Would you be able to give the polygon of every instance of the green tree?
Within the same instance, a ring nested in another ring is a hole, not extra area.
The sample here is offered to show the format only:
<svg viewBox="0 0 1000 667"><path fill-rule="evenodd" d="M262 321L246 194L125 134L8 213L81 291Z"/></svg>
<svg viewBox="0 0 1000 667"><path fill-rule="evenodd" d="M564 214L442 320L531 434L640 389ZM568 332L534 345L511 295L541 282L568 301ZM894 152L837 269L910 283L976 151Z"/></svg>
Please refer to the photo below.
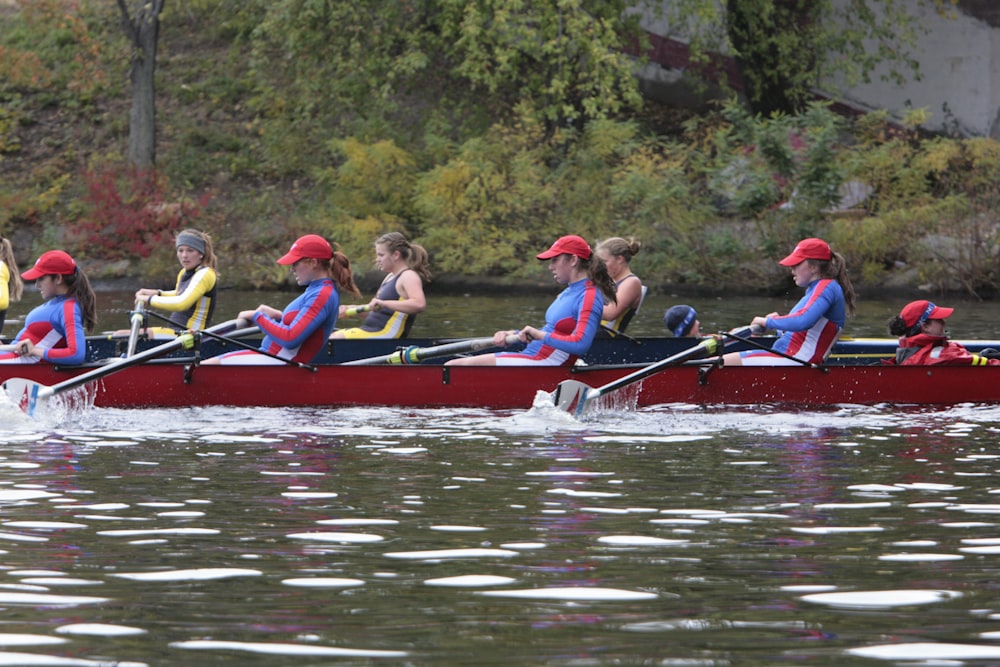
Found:
<svg viewBox="0 0 1000 667"><path fill-rule="evenodd" d="M259 93L253 103L267 121L268 160L279 171L304 169L316 155L310 148L331 138L352 135L369 139L392 139L406 145L439 137L454 141L482 134L495 122L511 119L518 104L524 104L550 131L567 126L581 127L590 119L607 117L636 107L642 102L630 61L624 52L637 23L625 13L625 0L562 0L558 3L517 0L363 0L347 3L336 0L249 0L243 14L258 21L248 35ZM289 150L289 142L298 142L300 150Z"/></svg>

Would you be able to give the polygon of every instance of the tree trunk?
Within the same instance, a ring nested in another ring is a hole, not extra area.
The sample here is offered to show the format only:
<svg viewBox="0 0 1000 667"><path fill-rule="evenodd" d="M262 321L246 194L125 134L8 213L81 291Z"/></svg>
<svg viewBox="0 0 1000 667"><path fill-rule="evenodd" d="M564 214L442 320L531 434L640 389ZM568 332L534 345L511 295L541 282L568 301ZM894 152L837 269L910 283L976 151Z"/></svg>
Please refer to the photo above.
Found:
<svg viewBox="0 0 1000 667"><path fill-rule="evenodd" d="M159 17L165 0L136 0L136 12L131 17L125 0L118 0L124 30L134 49L129 73L132 90L132 103L130 114L128 149L128 162L141 170L155 166L156 150L155 94L155 73L158 39Z"/></svg>

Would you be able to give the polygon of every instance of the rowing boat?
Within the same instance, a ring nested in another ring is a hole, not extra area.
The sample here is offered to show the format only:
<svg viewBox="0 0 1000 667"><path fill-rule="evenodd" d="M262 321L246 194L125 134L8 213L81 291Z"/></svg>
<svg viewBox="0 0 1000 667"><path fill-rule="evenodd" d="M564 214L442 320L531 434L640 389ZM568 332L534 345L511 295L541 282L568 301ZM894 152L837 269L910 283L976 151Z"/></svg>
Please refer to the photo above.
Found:
<svg viewBox="0 0 1000 667"><path fill-rule="evenodd" d="M582 361L589 365L638 364L651 363L678 353L694 344L694 338L650 337L626 338L597 338ZM465 339L442 338L414 338L410 339L374 339L330 341L314 362L319 365L337 364L388 355L402 349L431 347ZM896 339L882 338L844 338L837 343L828 361L832 365L872 363L895 356ZM98 364L108 359L119 358L127 353L128 338L120 336L93 336L87 338L87 364ZM236 349L224 340L202 338L196 351L199 357L206 358ZM958 340L973 352L988 347L1000 349L1000 341L988 340ZM144 351L164 341L140 338L135 351ZM775 339L772 335L753 339L769 347ZM747 345L736 342L726 345L729 350L747 349ZM172 353L171 357L188 357L192 352L183 350ZM251 336L239 338L256 346L256 340ZM439 364L442 359L435 359L432 363Z"/></svg>
<svg viewBox="0 0 1000 667"><path fill-rule="evenodd" d="M573 379L598 387L636 371L637 365L602 365L569 367L452 367L435 364L387 366L318 365L308 368L288 366L226 366L198 365L194 359L165 358L125 368L85 386L96 406L131 408L227 405L248 407L309 406L385 406L526 409L532 405L539 391L552 392L562 381ZM872 404L933 405L1000 402L1000 367L916 367L879 364L838 365L816 368L801 366L761 367L722 367L691 362L665 369L600 400L605 407L626 408L671 403L726 405L779 403L808 406L843 404ZM0 381L17 376L46 386L61 383L85 370L38 365L0 366Z"/></svg>

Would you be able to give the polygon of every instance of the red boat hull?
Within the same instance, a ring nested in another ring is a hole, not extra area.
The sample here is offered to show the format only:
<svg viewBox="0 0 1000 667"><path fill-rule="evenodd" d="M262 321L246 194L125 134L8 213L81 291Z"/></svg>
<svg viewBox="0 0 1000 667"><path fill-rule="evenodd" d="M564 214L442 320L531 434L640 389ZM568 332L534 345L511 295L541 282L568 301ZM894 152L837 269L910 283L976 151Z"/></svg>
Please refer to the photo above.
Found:
<svg viewBox="0 0 1000 667"><path fill-rule="evenodd" d="M285 366L193 367L171 363L147 363L122 370L88 385L96 390L95 405L128 408L226 405L247 407L314 406L352 406L463 407L510 409L529 409L538 391L552 392L561 380L575 379L596 388L634 371L636 367L611 367L573 372L566 368L534 367L351 366L321 366L315 371ZM785 403L806 406L838 404L909 404L1000 403L1000 367L904 367L872 365L868 366L835 366L820 370L799 366L714 368L706 374L703 366L671 367L601 399L621 407L642 406L666 403L723 404ZM0 367L0 380L17 377L52 386L82 371L63 371L40 365Z"/></svg>

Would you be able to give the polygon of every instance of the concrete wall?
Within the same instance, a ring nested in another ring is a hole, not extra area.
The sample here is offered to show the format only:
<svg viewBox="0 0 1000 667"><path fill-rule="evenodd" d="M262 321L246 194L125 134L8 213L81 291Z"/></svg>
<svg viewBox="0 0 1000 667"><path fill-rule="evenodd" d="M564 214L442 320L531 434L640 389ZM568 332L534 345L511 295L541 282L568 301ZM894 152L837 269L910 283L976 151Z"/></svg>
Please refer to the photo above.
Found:
<svg viewBox="0 0 1000 667"><path fill-rule="evenodd" d="M965 136L987 136L1000 139L1000 0L960 0L952 17L941 17L931 8L914 8L929 29L914 50L922 76L921 81L911 81L901 86L881 81L879 70L873 74L872 83L854 87L832 97L860 110L885 109L899 119L910 108L925 108L932 114L924 128ZM686 65L686 44L682 36L671 35L669 26L660 19L651 19L644 24L653 43L648 54L653 62L640 73L644 92L655 99L695 105L704 98L684 80L683 72Z"/></svg>

